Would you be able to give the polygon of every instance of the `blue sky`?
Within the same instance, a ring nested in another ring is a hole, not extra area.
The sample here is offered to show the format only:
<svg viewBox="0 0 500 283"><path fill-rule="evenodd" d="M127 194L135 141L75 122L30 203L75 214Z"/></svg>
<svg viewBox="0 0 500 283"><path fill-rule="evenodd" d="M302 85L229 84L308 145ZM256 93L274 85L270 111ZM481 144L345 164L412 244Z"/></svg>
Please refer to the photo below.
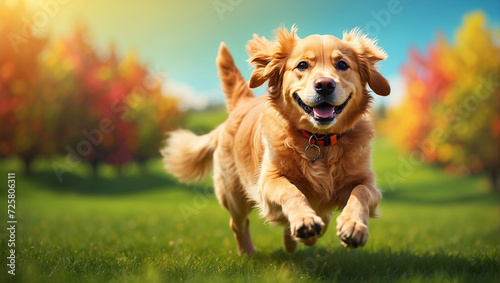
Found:
<svg viewBox="0 0 500 283"><path fill-rule="evenodd" d="M460 26L465 13L481 9L487 16L489 26L499 27L500 1L429 1L405 0L363 1L326 1L314 0L310 1L218 0L197 1L163 0L126 1L112 0L100 1L68 0L53 17L48 28L57 35L68 33L76 19L82 20L90 26L98 45L106 47L108 42L114 41L122 52L134 48L143 60L150 64L152 68L165 73L172 88L178 90L191 100L204 100L214 103L223 102L224 96L221 91L215 61L220 41L226 42L245 77L249 77L251 70L246 60L245 45L254 32L270 38L277 27L283 25L289 28L294 24L299 28L298 35L304 37L313 34L330 34L341 37L344 30L360 27L371 37L378 38L379 44L389 55L388 59L380 64L380 70L393 84L395 91L393 100L401 96L398 68L406 61L408 49L414 47L424 50L435 38L438 31L443 32L452 42L456 29ZM255 93L262 94L265 90L259 89Z"/></svg>

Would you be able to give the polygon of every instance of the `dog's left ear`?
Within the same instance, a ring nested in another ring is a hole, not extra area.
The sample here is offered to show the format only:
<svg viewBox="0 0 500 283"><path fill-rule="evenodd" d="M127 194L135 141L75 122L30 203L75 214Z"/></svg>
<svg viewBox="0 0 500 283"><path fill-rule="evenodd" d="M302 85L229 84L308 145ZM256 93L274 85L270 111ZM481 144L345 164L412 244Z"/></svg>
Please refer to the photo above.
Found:
<svg viewBox="0 0 500 283"><path fill-rule="evenodd" d="M249 81L249 85L252 89L260 86L269 80L269 91L271 95L278 94L280 77L282 71L286 64L286 60L290 54L297 38L296 30L293 26L290 32L283 28L278 29L276 32L276 37L274 41L269 41L264 37L259 37L254 34L254 38L248 42L246 50L250 57L248 60L255 69L252 73Z"/></svg>
<svg viewBox="0 0 500 283"><path fill-rule="evenodd" d="M379 95L386 96L390 94L391 89L388 81L377 71L377 67L376 65L379 61L384 60L389 56L380 48L376 44L376 40L371 39L361 33L359 29L354 29L349 32L344 32L343 37L343 41L350 43L356 49L360 63L360 70L359 70L362 80L367 83L374 92Z"/></svg>

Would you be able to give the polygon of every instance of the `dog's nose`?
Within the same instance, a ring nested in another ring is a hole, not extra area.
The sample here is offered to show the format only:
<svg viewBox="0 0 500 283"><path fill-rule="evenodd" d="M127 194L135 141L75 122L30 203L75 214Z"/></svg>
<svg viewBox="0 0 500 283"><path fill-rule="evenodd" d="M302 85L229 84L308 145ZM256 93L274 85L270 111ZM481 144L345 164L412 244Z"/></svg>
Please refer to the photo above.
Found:
<svg viewBox="0 0 500 283"><path fill-rule="evenodd" d="M314 82L314 86L316 91L319 95L326 96L330 95L334 92L336 85L334 80L330 78L324 77L323 77L316 79Z"/></svg>

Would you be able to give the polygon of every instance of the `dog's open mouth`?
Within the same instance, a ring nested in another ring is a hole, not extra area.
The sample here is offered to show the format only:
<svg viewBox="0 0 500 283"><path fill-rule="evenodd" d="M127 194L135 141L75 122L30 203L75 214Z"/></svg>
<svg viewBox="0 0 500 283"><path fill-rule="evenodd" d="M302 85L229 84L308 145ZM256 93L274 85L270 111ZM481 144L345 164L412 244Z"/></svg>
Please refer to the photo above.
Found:
<svg viewBox="0 0 500 283"><path fill-rule="evenodd" d="M350 94L348 98L340 105L332 105L326 102L323 102L315 106L310 106L304 103L300 98L297 93L294 93L294 99L301 108L309 115L315 119L318 123L323 124L327 124L334 120L343 110L351 99L352 94Z"/></svg>

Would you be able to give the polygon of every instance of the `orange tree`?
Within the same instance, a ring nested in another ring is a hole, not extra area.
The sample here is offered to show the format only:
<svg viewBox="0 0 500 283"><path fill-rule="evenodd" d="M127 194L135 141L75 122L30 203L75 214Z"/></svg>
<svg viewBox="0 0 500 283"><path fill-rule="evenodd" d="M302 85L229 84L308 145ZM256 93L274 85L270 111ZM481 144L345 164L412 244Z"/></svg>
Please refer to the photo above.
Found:
<svg viewBox="0 0 500 283"><path fill-rule="evenodd" d="M409 60L402 69L402 74L406 82L406 95L400 107L390 111L384 128L392 130L387 134L405 151L419 154L423 161L441 164L449 172L466 174L488 172L494 188L498 189L498 175L500 171L500 155L499 151L500 137L499 96L499 75L500 64L498 40L498 32L486 28L484 15L478 11L465 16L462 26L456 32L456 43L450 43L442 36L438 36L436 43L429 47L425 55L413 50L409 53Z"/></svg>
<svg viewBox="0 0 500 283"><path fill-rule="evenodd" d="M58 138L54 142L61 153L71 155L74 161L72 167L80 164L82 160L88 161L95 170L98 164L103 161L101 154L102 133L95 134L94 128L98 128L103 114L100 108L110 84L105 82L112 76L112 72L107 72L106 67L112 69L116 63L113 55L103 60L88 38L89 36L86 26L80 24L76 26L71 35L57 40L50 46L43 59L43 64L45 79L41 88L54 92L57 98L56 104L61 108L57 113L59 120L55 126ZM66 165L67 171L71 171Z"/></svg>
<svg viewBox="0 0 500 283"><path fill-rule="evenodd" d="M183 117L182 113L179 111L176 99L162 92L162 86L165 82L161 73L148 71L145 65L140 62L136 53L130 52L123 61L120 67L120 73L126 83L127 87L130 91L127 97L120 102L124 110L122 115L125 120L133 126L128 145L134 159L143 165L146 160L153 157L158 156L158 149L165 137L165 133L178 125Z"/></svg>
<svg viewBox="0 0 500 283"><path fill-rule="evenodd" d="M53 117L43 110L43 106L47 106L46 102L53 98L40 92L38 87L41 81L40 62L39 57L46 45L47 38L34 36L35 27L28 22L24 22L22 18L28 15L30 11L21 0L11 6L3 0L0 4L0 157L15 154L19 155L25 162L26 172L30 174L30 164L32 159L40 154L47 155L53 154L55 150L48 141L54 140L53 131L44 127L44 123L51 121Z"/></svg>
<svg viewBox="0 0 500 283"><path fill-rule="evenodd" d="M140 61L135 53L131 52L122 60L116 53L114 45L110 45L105 56L99 52L89 39L89 32L84 25L78 25L70 37L64 38L57 42L46 57L54 70L50 76L54 77L60 73L64 79L58 83L67 86L61 100L65 119L60 124L61 143L59 147L65 153L72 156L73 160L86 160L93 166L95 176L98 165L104 162L118 167L134 159L142 162L157 155L164 133L173 127L176 120L180 117L176 101L162 93L163 79L159 76L154 76L148 72L147 66ZM71 170L66 166L58 166L56 170ZM68 70L57 70L65 67Z"/></svg>
<svg viewBox="0 0 500 283"><path fill-rule="evenodd" d="M38 28L25 19L30 17L30 11L21 0L10 6L3 0L0 4L0 158L16 154L24 160L29 174L31 160L36 157L49 157L59 153L66 154L65 162L53 161L53 167L59 179L66 172L70 172L85 160L92 165L95 175L98 164L104 162L118 167L134 159L143 162L147 159L158 155L164 133L175 125L180 117L176 101L162 92L163 78L150 74L146 65L140 61L135 53L131 53L123 59L118 56L112 44L105 53L92 43L90 31L80 23L69 36L60 38L48 44L47 38L33 36Z"/></svg>

